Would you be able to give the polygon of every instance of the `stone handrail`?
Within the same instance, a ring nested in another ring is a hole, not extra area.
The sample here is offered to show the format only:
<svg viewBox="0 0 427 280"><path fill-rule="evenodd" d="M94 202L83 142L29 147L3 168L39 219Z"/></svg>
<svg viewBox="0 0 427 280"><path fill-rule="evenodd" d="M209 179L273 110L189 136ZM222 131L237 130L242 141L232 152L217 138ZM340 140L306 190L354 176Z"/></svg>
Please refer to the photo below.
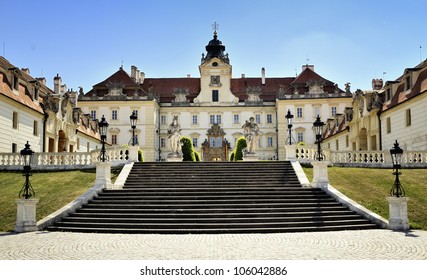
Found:
<svg viewBox="0 0 427 280"><path fill-rule="evenodd" d="M91 168L95 167L95 163L99 161L100 150L92 150L94 151L79 153L76 152L72 153L65 152L59 153L34 153L31 167L35 170L62 169ZM22 169L23 161L20 153L0 153L0 170L18 170ZM127 162L128 159L127 154L127 148L121 147L115 147L113 148L107 148L106 151L107 160L113 162L113 165Z"/></svg>

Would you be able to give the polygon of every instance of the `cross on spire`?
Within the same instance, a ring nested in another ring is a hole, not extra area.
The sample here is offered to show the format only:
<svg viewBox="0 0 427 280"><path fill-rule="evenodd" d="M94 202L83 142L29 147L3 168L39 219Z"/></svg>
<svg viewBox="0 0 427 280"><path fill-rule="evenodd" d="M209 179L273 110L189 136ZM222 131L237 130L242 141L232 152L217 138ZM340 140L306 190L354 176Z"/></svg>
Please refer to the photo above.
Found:
<svg viewBox="0 0 427 280"><path fill-rule="evenodd" d="M214 24L212 24L212 29L213 29L215 34L216 34L218 29L219 29L219 24L216 23L218 22L214 22Z"/></svg>

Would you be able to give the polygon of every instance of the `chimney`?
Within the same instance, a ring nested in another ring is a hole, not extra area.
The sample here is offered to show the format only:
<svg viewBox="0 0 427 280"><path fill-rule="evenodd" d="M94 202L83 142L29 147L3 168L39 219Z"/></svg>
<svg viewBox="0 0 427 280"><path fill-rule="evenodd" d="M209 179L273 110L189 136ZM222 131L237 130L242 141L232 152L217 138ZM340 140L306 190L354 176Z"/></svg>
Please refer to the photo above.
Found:
<svg viewBox="0 0 427 280"><path fill-rule="evenodd" d="M187 74L187 78L191 78L191 75L189 74Z"/></svg>
<svg viewBox="0 0 427 280"><path fill-rule="evenodd" d="M313 71L314 73L314 65L309 65L307 64L302 66L302 71L303 71L308 68L309 69Z"/></svg>
<svg viewBox="0 0 427 280"><path fill-rule="evenodd" d="M380 90L383 86L383 80L381 79L372 79L372 89L375 90Z"/></svg>
<svg viewBox="0 0 427 280"><path fill-rule="evenodd" d="M135 80L136 80L137 76L136 78L137 68L137 67L133 65L131 67L131 78Z"/></svg>
<svg viewBox="0 0 427 280"><path fill-rule="evenodd" d="M265 85L265 69L266 68L262 67L262 72L261 70L262 74L262 85Z"/></svg>
<svg viewBox="0 0 427 280"><path fill-rule="evenodd" d="M245 74L243 72L241 75L241 78L245 78Z"/></svg>
<svg viewBox="0 0 427 280"><path fill-rule="evenodd" d="M30 71L29 68L23 68L20 70L28 75L30 75Z"/></svg>
<svg viewBox="0 0 427 280"><path fill-rule="evenodd" d="M62 81L62 80L58 73L55 78L54 76L54 92L55 94L59 94L60 93L60 89Z"/></svg>
<svg viewBox="0 0 427 280"><path fill-rule="evenodd" d="M44 77L40 77L35 79L41 83L41 84L46 85L46 79Z"/></svg>
<svg viewBox="0 0 427 280"><path fill-rule="evenodd" d="M67 88L66 84L60 86L60 92L62 96L67 90Z"/></svg>

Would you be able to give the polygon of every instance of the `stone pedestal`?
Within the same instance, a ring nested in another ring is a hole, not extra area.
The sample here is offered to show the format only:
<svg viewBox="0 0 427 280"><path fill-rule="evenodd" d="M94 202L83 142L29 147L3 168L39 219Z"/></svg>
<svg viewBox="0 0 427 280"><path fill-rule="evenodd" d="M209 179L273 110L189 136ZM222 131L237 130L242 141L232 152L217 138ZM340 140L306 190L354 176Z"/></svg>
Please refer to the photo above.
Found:
<svg viewBox="0 0 427 280"><path fill-rule="evenodd" d="M15 231L20 233L25 232L37 231L37 228L36 223L37 225L36 217L36 206L39 200L40 199L18 199L17 202L17 218L16 222Z"/></svg>
<svg viewBox="0 0 427 280"><path fill-rule="evenodd" d="M258 158L258 154L256 153L244 153L243 157L243 161L256 161L260 160Z"/></svg>
<svg viewBox="0 0 427 280"><path fill-rule="evenodd" d="M388 197L387 200L389 203L389 228L393 230L408 230L409 228L409 223L407 209L407 203L409 199L410 198L404 197Z"/></svg>
<svg viewBox="0 0 427 280"><path fill-rule="evenodd" d="M105 188L107 188L111 187L112 183L111 182L111 167L112 163L110 162L97 162L96 165L96 180L95 184L104 184L105 186Z"/></svg>
<svg viewBox="0 0 427 280"><path fill-rule="evenodd" d="M168 154L166 161L169 162L181 162L183 159L181 154L175 153L172 153Z"/></svg>
<svg viewBox="0 0 427 280"><path fill-rule="evenodd" d="M328 167L328 162L326 161L312 161L313 169L313 179L312 186L315 187L323 188L327 188L327 187L329 183L327 167Z"/></svg>
<svg viewBox="0 0 427 280"><path fill-rule="evenodd" d="M285 145L286 155L286 156L285 160L290 161L296 161L296 145Z"/></svg>
<svg viewBox="0 0 427 280"><path fill-rule="evenodd" d="M135 145L137 146L130 146L128 147L129 151L129 161L136 162L138 162L138 154L139 146Z"/></svg>

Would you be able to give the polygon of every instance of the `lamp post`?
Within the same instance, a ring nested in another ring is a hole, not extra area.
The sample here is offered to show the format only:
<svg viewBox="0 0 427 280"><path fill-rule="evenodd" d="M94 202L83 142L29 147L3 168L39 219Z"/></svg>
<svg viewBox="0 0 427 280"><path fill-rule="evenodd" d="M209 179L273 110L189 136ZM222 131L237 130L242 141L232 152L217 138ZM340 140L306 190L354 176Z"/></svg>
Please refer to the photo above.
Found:
<svg viewBox="0 0 427 280"><path fill-rule="evenodd" d="M316 142L318 146L317 151L317 161L323 161L324 159L323 154L322 156L321 146L323 130L324 122L323 123L320 119L320 116L318 115L315 122L313 124L315 130L316 138Z"/></svg>
<svg viewBox="0 0 427 280"><path fill-rule="evenodd" d="M405 196L405 192L401 184L399 179L399 175L401 175L401 172L399 172L399 169L401 169L401 159L403 152L403 151L399 146L399 144L396 139L393 149L390 149L390 153L392 158L393 164L393 175L395 175L395 181L392 188L390 192L390 195L396 197L403 197Z"/></svg>
<svg viewBox="0 0 427 280"><path fill-rule="evenodd" d="M27 141L26 145L25 143L25 147L20 153L22 158L24 162L24 166L23 175L24 176L26 177L24 185L20 191L18 196L22 199L28 199L34 196L35 196L35 192L30 183L29 178L32 174L31 173L31 167L30 165L32 161L34 153L35 152L31 150L29 142Z"/></svg>
<svg viewBox="0 0 427 280"><path fill-rule="evenodd" d="M103 162L107 161L106 160L105 141L106 141L107 129L109 125L106 121L104 116L103 115L99 124L101 135L101 142L102 146L100 156L100 160Z"/></svg>
<svg viewBox="0 0 427 280"><path fill-rule="evenodd" d="M133 111L131 116L130 117L131 126L132 130L132 146L136 146L134 145L138 144L136 140L135 142L135 133L136 125L138 118L136 114L135 115L135 111Z"/></svg>
<svg viewBox="0 0 427 280"><path fill-rule="evenodd" d="M291 133L292 129L292 120L294 116L291 113L289 109L288 110L287 115L285 117L287 120L288 127L289 141L289 145L292 145L292 137Z"/></svg>

